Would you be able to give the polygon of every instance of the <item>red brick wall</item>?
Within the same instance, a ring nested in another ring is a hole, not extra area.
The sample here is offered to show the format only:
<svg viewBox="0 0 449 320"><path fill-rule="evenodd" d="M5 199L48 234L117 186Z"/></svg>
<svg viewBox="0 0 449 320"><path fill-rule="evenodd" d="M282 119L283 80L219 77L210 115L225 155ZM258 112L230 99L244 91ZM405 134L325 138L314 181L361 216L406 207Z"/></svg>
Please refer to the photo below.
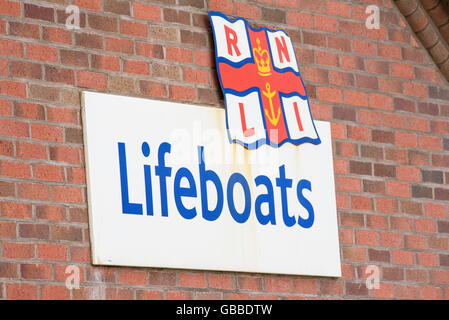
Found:
<svg viewBox="0 0 449 320"><path fill-rule="evenodd" d="M449 88L390 0L354 1L312 0L209 1L197 0L122 1L116 0L65 0L27 1L0 0L0 299L158 298L252 298L423 298L449 299ZM85 89L219 106L223 106L213 59L213 42L207 16L208 8L248 18L251 24L285 29L294 41L301 73L310 97L314 118L332 122L339 229L343 276L337 279L328 278L134 268L92 267L90 255L82 131L80 116L80 92ZM67 30L65 9L71 3L81 8L81 30ZM365 28L367 4L378 4L381 10L379 31ZM81 287L71 291L65 288L66 268L71 264L81 269ZM366 269L370 264L380 267L380 289L368 289L365 284Z"/></svg>

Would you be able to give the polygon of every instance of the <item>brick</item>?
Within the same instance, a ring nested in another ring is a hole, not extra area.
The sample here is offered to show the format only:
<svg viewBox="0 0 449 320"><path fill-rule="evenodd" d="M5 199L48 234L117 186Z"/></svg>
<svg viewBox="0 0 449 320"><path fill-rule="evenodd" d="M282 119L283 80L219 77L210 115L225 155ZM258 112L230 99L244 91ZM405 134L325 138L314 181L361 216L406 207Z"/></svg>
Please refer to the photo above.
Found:
<svg viewBox="0 0 449 320"><path fill-rule="evenodd" d="M395 285L396 295L397 298L402 299L417 299L418 297L418 291L417 287L404 285Z"/></svg>
<svg viewBox="0 0 449 320"><path fill-rule="evenodd" d="M368 257L369 261L381 262L385 262L389 263L391 261L390 252L387 250L368 249Z"/></svg>
<svg viewBox="0 0 449 320"><path fill-rule="evenodd" d="M418 112L424 114L435 116L438 116L439 114L439 110L438 105L434 103L420 102L418 104Z"/></svg>
<svg viewBox="0 0 449 320"><path fill-rule="evenodd" d="M0 80L0 93L5 95L25 98L26 96L26 84L18 81L4 80Z"/></svg>
<svg viewBox="0 0 449 320"><path fill-rule="evenodd" d="M178 42L179 40L179 30L175 28L169 27L165 27L161 26L151 25L150 28L150 38L157 40L172 42Z"/></svg>
<svg viewBox="0 0 449 320"><path fill-rule="evenodd" d="M396 176L396 167L392 165L378 164L374 164L374 175L380 177L386 177L395 178Z"/></svg>
<svg viewBox="0 0 449 320"><path fill-rule="evenodd" d="M10 161L1 161L0 164L0 176L8 177L21 178L30 178L31 174L30 173L31 166L27 163L16 162Z"/></svg>
<svg viewBox="0 0 449 320"><path fill-rule="evenodd" d="M296 293L314 294L318 293L318 281L317 279L297 278L293 280L293 286L292 291Z"/></svg>
<svg viewBox="0 0 449 320"><path fill-rule="evenodd" d="M407 166L398 166L397 169L397 177L399 180L414 181L416 182L421 180L421 171L419 168Z"/></svg>
<svg viewBox="0 0 449 320"><path fill-rule="evenodd" d="M147 281L147 277L146 272L137 270L125 269L121 269L118 274L120 284L133 285L145 285Z"/></svg>
<svg viewBox="0 0 449 320"><path fill-rule="evenodd" d="M146 23L143 23L125 20L120 20L120 33L132 36L141 37L146 38L148 35L148 28Z"/></svg>
<svg viewBox="0 0 449 320"><path fill-rule="evenodd" d="M272 22L281 23L285 23L286 21L286 14L284 10L261 7L260 10L261 10L261 14L262 20Z"/></svg>
<svg viewBox="0 0 449 320"><path fill-rule="evenodd" d="M27 43L26 46L26 54L28 58L35 60L53 62L58 62L58 52L56 48L44 45L35 44Z"/></svg>
<svg viewBox="0 0 449 320"><path fill-rule="evenodd" d="M430 278L431 282L435 284L439 284L448 285L449 283L449 271L445 270L431 270L430 273Z"/></svg>
<svg viewBox="0 0 449 320"><path fill-rule="evenodd" d="M82 33L75 33L75 45L91 49L103 49L103 37L99 35L94 34ZM111 49L106 49L109 50Z"/></svg>
<svg viewBox="0 0 449 320"><path fill-rule="evenodd" d="M352 161L349 162L349 167L350 173L358 174L363 175L372 175L372 164L368 162Z"/></svg>
<svg viewBox="0 0 449 320"><path fill-rule="evenodd" d="M117 27L118 23L117 22L117 18L107 17L102 16L94 14L90 14L86 17L89 23L89 27L93 28L94 29L103 31L108 32L117 32L118 28Z"/></svg>
<svg viewBox="0 0 449 320"><path fill-rule="evenodd" d="M437 137L420 135L419 138L419 145L422 149L435 150L442 150L442 141L440 137Z"/></svg>
<svg viewBox="0 0 449 320"><path fill-rule="evenodd" d="M98 89L106 89L107 85L106 75L100 73L96 73L87 71L78 71L77 74L77 82L79 86L84 87Z"/></svg>
<svg viewBox="0 0 449 320"><path fill-rule="evenodd" d="M89 63L88 60L88 56L85 52L79 51L70 50L66 50L60 49L61 62L66 65L70 65L82 67L88 67Z"/></svg>
<svg viewBox="0 0 449 320"><path fill-rule="evenodd" d="M191 63L193 60L193 55L192 50L189 49L170 46L165 47L166 53L166 59L169 60L179 62L187 63ZM196 51L203 52L205 51L199 50ZM198 58L199 61L201 61L201 58ZM212 67L212 64L207 65ZM198 64L197 60L196 63Z"/></svg>
<svg viewBox="0 0 449 320"><path fill-rule="evenodd" d="M44 185L36 183L22 183L18 185L18 194L20 198L39 200L49 200L50 196L49 195L49 189L47 185Z"/></svg>
<svg viewBox="0 0 449 320"><path fill-rule="evenodd" d="M313 32L303 31L303 40L304 44L310 45L318 47L322 47L322 48L326 47L326 37L322 34Z"/></svg>
<svg viewBox="0 0 449 320"><path fill-rule="evenodd" d="M107 267L89 266L90 267L86 267L86 280L90 282L99 283L112 283L116 281L115 270L115 269Z"/></svg>
<svg viewBox="0 0 449 320"><path fill-rule="evenodd" d="M237 280L239 289L244 290L258 291L262 290L262 280L260 277L252 276L239 276Z"/></svg>
<svg viewBox="0 0 449 320"><path fill-rule="evenodd" d="M109 51L120 53L129 54L133 54L134 52L134 43L132 40L123 38L108 37L107 36L105 40L106 46L106 50Z"/></svg>
<svg viewBox="0 0 449 320"><path fill-rule="evenodd" d="M375 142L385 143L394 144L395 142L395 137L394 133L389 131L379 130L375 129L377 130L372 130L372 141Z"/></svg>
<svg viewBox="0 0 449 320"><path fill-rule="evenodd" d="M64 285L44 285L42 286L41 287L41 299L44 300L70 300L70 290Z"/></svg>
<svg viewBox="0 0 449 320"><path fill-rule="evenodd" d="M381 115L379 112L375 112L367 110L358 110L358 121L363 124L376 125L380 125L381 121Z"/></svg>
<svg viewBox="0 0 449 320"><path fill-rule="evenodd" d="M55 202L74 203L82 203L83 201L83 189L79 187L59 186L53 186L51 189L52 196L52 200Z"/></svg>
<svg viewBox="0 0 449 320"><path fill-rule="evenodd" d="M78 124L79 122L79 111L73 108L69 108L57 107L47 106L47 120L51 122L56 122L72 124ZM66 142L67 140L67 132L68 132L70 128L66 128L65 130L66 134Z"/></svg>
<svg viewBox="0 0 449 320"><path fill-rule="evenodd" d="M45 260L66 261L68 257L68 252L67 247L66 245L58 244L42 243L37 244L38 256L41 259Z"/></svg>
<svg viewBox="0 0 449 320"><path fill-rule="evenodd" d="M88 10L101 11L101 0L75 0L73 4L81 8L88 9Z"/></svg>
<svg viewBox="0 0 449 320"><path fill-rule="evenodd" d="M0 278L17 278L18 271L17 264L13 263L5 262L0 262Z"/></svg>
<svg viewBox="0 0 449 320"><path fill-rule="evenodd" d="M150 271L149 274L149 282L151 285L162 286L175 286L176 284L176 273L172 272L156 271Z"/></svg>
<svg viewBox="0 0 449 320"><path fill-rule="evenodd" d="M444 182L444 178L443 173L442 171L434 170L427 170L421 169L422 176L423 180L423 182L429 182L443 184Z"/></svg>
<svg viewBox="0 0 449 320"><path fill-rule="evenodd" d="M410 185L407 183L392 181L387 181L387 194L389 195L401 197L410 197Z"/></svg>
<svg viewBox="0 0 449 320"><path fill-rule="evenodd" d="M2 55L19 57L23 57L24 55L23 48L23 44L20 42L7 39L0 39L0 54Z"/></svg>
<svg viewBox="0 0 449 320"><path fill-rule="evenodd" d="M181 287L205 288L207 287L207 284L206 275L201 273L192 273L180 272L179 275L179 283Z"/></svg>
<svg viewBox="0 0 449 320"><path fill-rule="evenodd" d="M26 243L4 242L2 244L2 256L3 258L20 259L29 259L34 258L35 246L34 244Z"/></svg>
<svg viewBox="0 0 449 320"><path fill-rule="evenodd" d="M181 300L192 299L192 295L191 292L187 291L179 290L168 290L170 291L166 291L166 298L169 300Z"/></svg>
<svg viewBox="0 0 449 320"><path fill-rule="evenodd" d="M194 88L192 87L183 86L179 85L170 85L169 89L170 93L170 98L178 100L182 100L193 101L196 99L196 93Z"/></svg>
<svg viewBox="0 0 449 320"><path fill-rule="evenodd" d="M208 85L210 83L209 78L209 73L207 70L197 69L185 67L184 69L183 67L183 80L186 82Z"/></svg>
<svg viewBox="0 0 449 320"><path fill-rule="evenodd" d="M381 60L367 59L365 60L366 64L366 70L371 73L378 74L388 75L389 71L388 63L386 63L383 61Z"/></svg>
<svg viewBox="0 0 449 320"><path fill-rule="evenodd" d="M162 12L160 7L148 4L144 4L136 2L133 2L133 13L135 18L140 19L154 21L161 21L162 19Z"/></svg>
<svg viewBox="0 0 449 320"><path fill-rule="evenodd" d="M363 191L365 192L379 194L385 194L386 189L384 181L380 181L366 180L364 178L363 183Z"/></svg>
<svg viewBox="0 0 449 320"><path fill-rule="evenodd" d="M449 189L437 188L435 188L434 192L434 196L435 200L449 200Z"/></svg>
<svg viewBox="0 0 449 320"><path fill-rule="evenodd" d="M343 257L345 260L354 261L366 261L366 250L365 248L357 247L343 247Z"/></svg>
<svg viewBox="0 0 449 320"><path fill-rule="evenodd" d="M6 286L6 298L9 300L36 300L38 291L37 286L33 284L15 283L7 283Z"/></svg>
<svg viewBox="0 0 449 320"><path fill-rule="evenodd" d="M30 119L35 120L44 120L45 116L45 112L43 106L39 104L31 103L26 103L14 102L14 115L17 117ZM24 143L24 145L28 145L26 144Z"/></svg>
<svg viewBox="0 0 449 320"><path fill-rule="evenodd" d="M23 223L19 224L19 236L22 238L30 238L35 239L48 240L49 238L49 229L48 225L44 224L28 223Z"/></svg>
<svg viewBox="0 0 449 320"><path fill-rule="evenodd" d="M390 216L390 221L391 229L393 230L412 231L413 229L413 221L411 218L401 217L396 217L392 216L391 218Z"/></svg>
<svg viewBox="0 0 449 320"><path fill-rule="evenodd" d="M39 264L23 263L25 264L20 264L20 273L22 278L29 280L52 280L52 269L51 265L47 264Z"/></svg>
<svg viewBox="0 0 449 320"><path fill-rule="evenodd" d="M91 55L91 66L96 69L113 71L117 71L116 72L120 71L120 61L119 57L103 55Z"/></svg>
<svg viewBox="0 0 449 320"><path fill-rule="evenodd" d="M349 296L368 296L368 290L365 284L365 282L356 283L354 282L345 282L345 286L346 294Z"/></svg>
<svg viewBox="0 0 449 320"><path fill-rule="evenodd" d="M400 111L415 112L416 108L415 102L412 100L400 98L395 98L394 97L393 102L394 109Z"/></svg>
<svg viewBox="0 0 449 320"><path fill-rule="evenodd" d="M425 187L421 185L412 185L412 197L417 198L428 198L432 199L433 197L433 195L432 188Z"/></svg>
<svg viewBox="0 0 449 320"><path fill-rule="evenodd" d="M424 206L424 211L426 216L431 217L437 217L441 218L445 217L446 213L446 209L444 205L443 204L425 203Z"/></svg>
<svg viewBox="0 0 449 320"><path fill-rule="evenodd" d="M59 88L54 87L35 85L31 85L30 83L29 88L30 97L33 98L41 100L50 101L59 101L60 95L60 93Z"/></svg>
<svg viewBox="0 0 449 320"><path fill-rule="evenodd" d="M38 205L40 206L36 206L36 217L39 219L51 221L64 221L65 219L65 208L60 206L50 205Z"/></svg>
<svg viewBox="0 0 449 320"><path fill-rule="evenodd" d="M442 293L441 294L441 289L437 287L427 286L423 286L419 288L420 299L425 300L432 300L441 299Z"/></svg>
<svg viewBox="0 0 449 320"><path fill-rule="evenodd" d="M10 34L14 36L21 37L39 39L40 37L39 25L35 24L16 22L9 22L9 30Z"/></svg>
<svg viewBox="0 0 449 320"><path fill-rule="evenodd" d="M414 249L418 249L425 250L426 248L426 237L419 235L405 235L404 242L404 247L407 248Z"/></svg>
<svg viewBox="0 0 449 320"><path fill-rule="evenodd" d="M146 61L137 60L126 59L123 63L123 71L129 73L144 75L148 75L150 74L149 69L149 65Z"/></svg>
<svg viewBox="0 0 449 320"><path fill-rule="evenodd" d="M343 293L343 281L339 280L331 279L322 279L321 277L320 282L320 292L325 295L335 296L336 295L342 295Z"/></svg>
<svg viewBox="0 0 449 320"><path fill-rule="evenodd" d="M393 199L385 198L376 198L375 200L376 206L376 210L382 212L393 213L398 212L398 204L397 200Z"/></svg>
<svg viewBox="0 0 449 320"><path fill-rule="evenodd" d="M2 181L0 181L0 197L13 197L15 194L15 190L14 183L10 182ZM0 233L0 238L1 236L1 231ZM1 224L0 227L1 229Z"/></svg>
<svg viewBox="0 0 449 320"><path fill-rule="evenodd" d="M162 300L163 298L163 291L153 290L138 290L136 293L136 298L139 300Z"/></svg>
<svg viewBox="0 0 449 320"><path fill-rule="evenodd" d="M84 168L68 168L66 169L67 175L67 181L74 184L86 184L86 177Z"/></svg>
<svg viewBox="0 0 449 320"><path fill-rule="evenodd" d="M357 244L366 245L374 245L372 246L378 245L378 232L369 230L356 230L355 235L356 242Z"/></svg>
<svg viewBox="0 0 449 320"><path fill-rule="evenodd" d="M427 97L427 85L420 84L416 83L405 82L404 85L404 94L414 97L420 98L424 98Z"/></svg>
<svg viewBox="0 0 449 320"><path fill-rule="evenodd" d="M49 7L38 6L33 4L28 3L24 3L24 16L27 18L42 20L50 22L54 22L54 9Z"/></svg>
<svg viewBox="0 0 449 320"><path fill-rule="evenodd" d="M120 288L106 288L106 299L109 300L133 300L134 298L134 291L130 289Z"/></svg>
<svg viewBox="0 0 449 320"><path fill-rule="evenodd" d="M208 274L208 278L209 288L220 289L232 290L235 289L235 279L233 276L222 274Z"/></svg>
<svg viewBox="0 0 449 320"><path fill-rule="evenodd" d="M264 279L265 289L266 291L271 292L291 292L292 288L292 283L291 279L282 277L265 277Z"/></svg>
<svg viewBox="0 0 449 320"><path fill-rule="evenodd" d="M414 263L414 256L413 252L409 251L401 250L392 250L392 263L394 264L409 265L413 265Z"/></svg>
<svg viewBox="0 0 449 320"><path fill-rule="evenodd" d="M158 97L167 97L167 86L164 84L152 81L143 81L143 80L139 82L139 84L141 93L149 96Z"/></svg>
<svg viewBox="0 0 449 320"><path fill-rule="evenodd" d="M117 0L104 0L103 8L105 12L109 12L114 13L120 15L130 15L130 5L129 1Z"/></svg>
<svg viewBox="0 0 449 320"><path fill-rule="evenodd" d="M7 0L2 0L0 4L0 14L2 15L6 15L16 17L20 17L21 15L21 7L20 2L9 1Z"/></svg>
<svg viewBox="0 0 449 320"><path fill-rule="evenodd" d="M73 70L64 68L49 66L45 66L45 79L46 81L63 83L73 85L75 82L75 75Z"/></svg>
<svg viewBox="0 0 449 320"><path fill-rule="evenodd" d="M186 44L192 45L196 47L205 47L207 42L206 36L204 33L196 32L188 30L183 30L183 28L180 32L180 37L181 43Z"/></svg>
<svg viewBox="0 0 449 320"><path fill-rule="evenodd" d="M65 128L65 141L71 143L82 144L83 142L82 129L74 128Z"/></svg>
<svg viewBox="0 0 449 320"><path fill-rule="evenodd" d="M137 94L138 91L137 82L136 80L132 78L122 77L109 77L109 90L118 92L122 93L126 93ZM140 72L135 69L133 70L127 70L129 71ZM145 72L145 69L141 70L139 71ZM128 64L128 68L130 68L129 66ZM79 137L82 138L82 136Z"/></svg>
<svg viewBox="0 0 449 320"><path fill-rule="evenodd" d="M62 226L56 225L51 227L51 230L52 240L59 240L75 242L79 242L83 240L83 238L82 229L78 227L72 226Z"/></svg>
<svg viewBox="0 0 449 320"><path fill-rule="evenodd" d="M437 266L438 264L438 257L436 253L432 252L417 252L417 260L419 265L426 266Z"/></svg>
<svg viewBox="0 0 449 320"><path fill-rule="evenodd" d="M361 192L362 188L361 183L361 179L357 178L343 177L337 177L336 183L338 192L339 191L354 192Z"/></svg>
<svg viewBox="0 0 449 320"><path fill-rule="evenodd" d="M63 137L62 128L58 126L49 125L45 124L40 124L36 123L32 125L31 129L32 137L35 139L49 141L57 142L61 142L63 141Z"/></svg>
<svg viewBox="0 0 449 320"><path fill-rule="evenodd" d="M42 29L42 39L46 41L51 42L63 44L72 44L72 39L70 31L66 30L67 29L62 28L47 26L43 26Z"/></svg>

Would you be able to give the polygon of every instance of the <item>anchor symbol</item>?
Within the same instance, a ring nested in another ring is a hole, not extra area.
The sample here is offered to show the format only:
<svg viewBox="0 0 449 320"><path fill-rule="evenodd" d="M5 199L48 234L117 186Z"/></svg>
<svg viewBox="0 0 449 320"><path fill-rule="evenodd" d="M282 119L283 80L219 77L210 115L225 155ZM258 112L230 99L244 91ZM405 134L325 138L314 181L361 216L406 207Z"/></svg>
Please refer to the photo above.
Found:
<svg viewBox="0 0 449 320"><path fill-rule="evenodd" d="M270 106L271 116L270 115L268 112L268 110L265 110L265 113L270 122L275 126L276 126L279 120L280 116L280 106L277 111L277 116L275 116L273 104L272 99L276 94L276 91L271 92L271 87L269 83L267 82L265 86L267 91L262 91L263 94L268 98Z"/></svg>

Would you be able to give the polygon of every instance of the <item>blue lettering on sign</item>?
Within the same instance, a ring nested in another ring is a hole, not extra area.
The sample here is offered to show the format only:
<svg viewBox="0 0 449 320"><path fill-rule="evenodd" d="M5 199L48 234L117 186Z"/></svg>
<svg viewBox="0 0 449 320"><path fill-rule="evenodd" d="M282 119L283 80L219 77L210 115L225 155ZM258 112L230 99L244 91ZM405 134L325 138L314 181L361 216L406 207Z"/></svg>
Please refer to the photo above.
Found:
<svg viewBox="0 0 449 320"><path fill-rule="evenodd" d="M191 171L185 167L179 168L174 175L173 190L175 204L178 212L183 218L189 220L198 216L197 207L187 207L182 199L200 197L202 218L207 221L214 221L219 218L223 210L225 195L230 214L237 223L245 223L250 217L252 206L251 190L247 179L240 173L232 173L226 185L226 195L224 192L223 185L218 175L215 171L206 168L203 145L198 147L199 188ZM285 226L292 227L297 224L303 228L310 228L314 223L315 215L312 203L304 196L304 190L312 191L312 183L308 180L302 179L297 183L296 190L297 199L300 205L307 211L308 215L306 219L291 212L288 207L288 197L287 190L293 186L293 179L286 177L285 165L280 165L279 174L275 179L275 184L279 189L281 197L281 205L282 219ZM256 187L264 187L267 191L258 195L255 200L254 209L257 220L261 225L276 225L274 190L272 181L266 175L259 175L254 180ZM166 165L166 157L171 151L171 145L164 141L159 147L157 154L157 164L154 168L155 174L159 179L161 209L160 216L168 217L167 181L172 175L172 168ZM130 202L125 142L118 142L118 151L122 206L122 214L128 214L143 215L143 204ZM146 215L154 216L153 199L152 174L150 165L144 164L144 171ZM244 205L239 211L236 207L234 197L235 189L238 184L244 196ZM213 187L217 200L214 207L210 208L210 204L208 200L208 184ZM144 157L148 158L150 154L150 147L146 141L142 145L142 153ZM181 185L184 180L188 185Z"/></svg>

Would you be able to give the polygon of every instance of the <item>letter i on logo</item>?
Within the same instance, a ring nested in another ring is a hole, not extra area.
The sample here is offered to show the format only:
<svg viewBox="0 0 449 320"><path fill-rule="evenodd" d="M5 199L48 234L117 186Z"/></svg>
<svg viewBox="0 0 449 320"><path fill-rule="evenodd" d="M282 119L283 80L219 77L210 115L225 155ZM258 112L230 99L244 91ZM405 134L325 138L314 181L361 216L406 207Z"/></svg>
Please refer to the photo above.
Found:
<svg viewBox="0 0 449 320"><path fill-rule="evenodd" d="M152 191L151 170L151 166L149 165L144 165L145 188L146 200L147 215L153 215L153 206ZM150 154L150 148L147 142L142 143L142 154L147 158Z"/></svg>
<svg viewBox="0 0 449 320"><path fill-rule="evenodd" d="M243 103L239 102L239 108L241 120L242 128L244 136L247 137L253 136L255 132L254 127L248 128L247 127L246 119L245 114L244 107Z"/></svg>

